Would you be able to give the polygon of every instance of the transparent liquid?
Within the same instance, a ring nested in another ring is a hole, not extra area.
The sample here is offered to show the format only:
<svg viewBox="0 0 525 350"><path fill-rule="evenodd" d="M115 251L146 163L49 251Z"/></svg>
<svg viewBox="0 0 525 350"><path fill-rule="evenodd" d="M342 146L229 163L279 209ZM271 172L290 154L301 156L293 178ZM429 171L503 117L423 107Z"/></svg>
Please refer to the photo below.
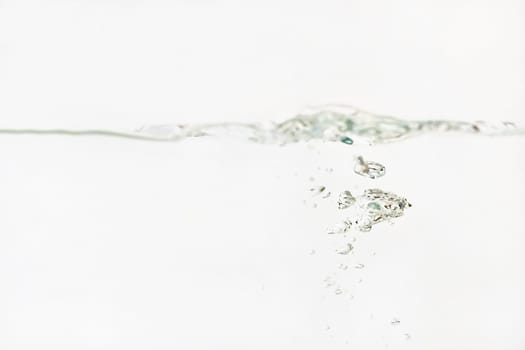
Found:
<svg viewBox="0 0 525 350"><path fill-rule="evenodd" d="M525 274L522 215L525 195L523 184L525 150L523 137L493 138L479 137L474 124L431 122L416 125L441 125L438 129L465 131L469 134L433 134L386 144L422 131L395 126L375 118L376 132L331 128L333 119L326 117L323 123L291 120L305 129L291 128L288 122L265 128L240 127L242 138L258 142L192 136L214 134L232 136L232 127L199 126L186 141L174 144L135 142L100 138L2 137L3 195L2 253L7 284L5 300L10 300L6 328L22 342L51 343L67 331L83 344L180 344L202 348L346 348L452 349L459 345L478 344L480 334L487 349L516 347L523 342ZM407 198L412 206L404 208L403 215L378 222L369 233L354 226L330 235L354 207L339 209L339 194L348 190L356 197L355 209L378 210L359 203L358 196L374 187ZM372 179L355 173L357 155L386 166L386 175ZM168 135L173 127L139 129L138 133L155 138L179 140ZM510 133L507 123L489 131ZM49 312L59 316L54 323L45 322ZM268 130L279 130L276 136L268 137ZM313 138L310 126L317 125Z"/></svg>

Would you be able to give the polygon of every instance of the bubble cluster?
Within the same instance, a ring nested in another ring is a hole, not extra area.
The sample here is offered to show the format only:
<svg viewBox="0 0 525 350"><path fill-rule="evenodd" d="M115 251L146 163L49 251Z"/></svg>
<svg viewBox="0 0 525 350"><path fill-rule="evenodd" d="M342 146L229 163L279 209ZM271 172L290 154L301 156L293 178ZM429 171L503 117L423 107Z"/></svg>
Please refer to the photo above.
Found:
<svg viewBox="0 0 525 350"><path fill-rule="evenodd" d="M346 218L340 223L336 225L335 233L347 232L351 227L355 226L360 232L367 232L371 230L373 225L402 216L406 208L411 207L411 205L406 198L397 195L393 193L384 191L376 188L364 190L363 194L353 199L350 205L343 205L338 204L338 209L346 209L351 208L351 211ZM345 191L340 194L340 197L347 198L349 191Z"/></svg>

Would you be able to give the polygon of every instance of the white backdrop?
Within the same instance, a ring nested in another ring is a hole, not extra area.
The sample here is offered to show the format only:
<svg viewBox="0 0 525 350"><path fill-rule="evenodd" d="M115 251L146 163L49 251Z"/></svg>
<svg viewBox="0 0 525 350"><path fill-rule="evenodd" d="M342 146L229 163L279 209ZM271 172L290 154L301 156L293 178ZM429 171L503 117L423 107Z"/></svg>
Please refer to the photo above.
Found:
<svg viewBox="0 0 525 350"><path fill-rule="evenodd" d="M353 154L336 145L314 149L300 145L281 148L197 139L174 145L91 138L1 136L0 149L0 349L347 349L525 349L525 240L523 236L525 144L521 139L430 137L361 151L387 165L388 175L377 183L407 196L415 205L400 222L374 231L361 242L366 271L346 277L355 299L342 301L325 288L322 281L339 261L326 251L331 249L323 230L331 215L327 207L312 208L306 193L312 175L334 187L345 186ZM524 28L525 9L521 1L406 1L52 1L0 1L0 128L19 127L122 128L164 123L281 120L307 105L338 102L407 118L525 121ZM335 167L334 176L323 178L316 167ZM391 327L391 318L400 318L400 326Z"/></svg>

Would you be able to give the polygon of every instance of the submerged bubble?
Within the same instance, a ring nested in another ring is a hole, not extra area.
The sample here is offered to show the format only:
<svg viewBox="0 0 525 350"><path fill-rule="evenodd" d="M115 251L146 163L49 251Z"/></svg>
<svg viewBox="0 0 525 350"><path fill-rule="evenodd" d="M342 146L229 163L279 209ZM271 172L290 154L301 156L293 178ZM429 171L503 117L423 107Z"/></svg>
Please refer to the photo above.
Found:
<svg viewBox="0 0 525 350"><path fill-rule="evenodd" d="M402 216L406 208L411 206L409 202L406 199L395 194L378 189L367 189L358 199L360 212L356 220L356 223L359 230L363 232L367 232L371 230L372 226L378 223Z"/></svg>
<svg viewBox="0 0 525 350"><path fill-rule="evenodd" d="M363 232L367 232L371 231L372 227L372 222L367 216L363 215L357 220L356 219L356 224L359 231Z"/></svg>
<svg viewBox="0 0 525 350"><path fill-rule="evenodd" d="M324 287L329 288L335 285L335 281L333 281L333 279L329 276L328 276L324 279L325 285L326 286Z"/></svg>
<svg viewBox="0 0 525 350"><path fill-rule="evenodd" d="M341 255L348 255L353 249L354 248L352 244L348 243L345 246L337 250L337 253Z"/></svg>
<svg viewBox="0 0 525 350"><path fill-rule="evenodd" d="M308 190L315 196L320 194L325 191L326 187L324 186L319 186L311 188Z"/></svg>
<svg viewBox="0 0 525 350"><path fill-rule="evenodd" d="M354 268L358 269L362 269L366 266L364 264L360 263L356 265L355 264Z"/></svg>
<svg viewBox="0 0 525 350"><path fill-rule="evenodd" d="M349 137L345 136L341 138L341 142L346 143L344 144L352 145L354 143L352 139Z"/></svg>
<svg viewBox="0 0 525 350"><path fill-rule="evenodd" d="M352 195L350 191L346 190L339 195L338 204L338 208L341 209L345 209L353 205L356 201L355 197Z"/></svg>
<svg viewBox="0 0 525 350"><path fill-rule="evenodd" d="M367 204L367 209L370 211L380 211L381 209L381 205L376 202L371 202Z"/></svg>
<svg viewBox="0 0 525 350"><path fill-rule="evenodd" d="M352 222L351 219L346 218L344 221L337 224L327 233L332 234L336 234L345 233L350 230L352 226Z"/></svg>
<svg viewBox="0 0 525 350"><path fill-rule="evenodd" d="M351 227L355 227L362 232L369 232L375 224L393 219L403 215L405 209L412 206L406 199L390 192L387 192L376 188L365 190L362 195L355 198L348 190L340 194L338 204L339 209L344 209L351 208L347 217L344 222L338 224L330 233L346 233Z"/></svg>
<svg viewBox="0 0 525 350"><path fill-rule="evenodd" d="M356 158L356 163L354 168L354 172L359 175L367 177L371 179L375 179L384 176L386 171L385 166L379 163L370 161L365 161L362 156Z"/></svg>
<svg viewBox="0 0 525 350"><path fill-rule="evenodd" d="M411 207L411 204L404 198L390 192L387 192L377 188L375 189L368 189L364 191L363 197L375 204L371 207L375 210L380 210L390 217L397 217L403 215L403 212L407 207Z"/></svg>
<svg viewBox="0 0 525 350"><path fill-rule="evenodd" d="M344 264L341 264L337 267L341 270L346 270L348 269L348 265Z"/></svg>

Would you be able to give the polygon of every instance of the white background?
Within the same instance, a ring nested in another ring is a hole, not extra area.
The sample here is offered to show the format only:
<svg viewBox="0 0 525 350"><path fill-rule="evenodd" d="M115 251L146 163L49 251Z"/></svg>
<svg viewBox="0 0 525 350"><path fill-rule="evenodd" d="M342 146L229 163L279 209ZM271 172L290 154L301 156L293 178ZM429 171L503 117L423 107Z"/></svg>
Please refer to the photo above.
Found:
<svg viewBox="0 0 525 350"><path fill-rule="evenodd" d="M364 236L349 263L364 262L365 270L336 276L350 291L338 297L322 282L341 263L323 230L332 220L333 208L323 204L314 210L307 189L314 183L334 187L369 185L351 174L353 151L340 145L278 148L208 140L163 145L119 140L8 136L0 137L0 349L349 349L525 349L525 300L524 175L525 143L521 138L494 139L448 136L423 138L377 148L356 150L387 165L388 174L376 184L407 196L415 205L404 218ZM19 127L122 128L161 123L282 120L304 106L335 102L352 104L372 111L410 118L525 121L524 28L525 9L520 1L186 1L0 1L0 128ZM334 166L333 175L316 170ZM402 320L399 326L390 326L393 317Z"/></svg>

